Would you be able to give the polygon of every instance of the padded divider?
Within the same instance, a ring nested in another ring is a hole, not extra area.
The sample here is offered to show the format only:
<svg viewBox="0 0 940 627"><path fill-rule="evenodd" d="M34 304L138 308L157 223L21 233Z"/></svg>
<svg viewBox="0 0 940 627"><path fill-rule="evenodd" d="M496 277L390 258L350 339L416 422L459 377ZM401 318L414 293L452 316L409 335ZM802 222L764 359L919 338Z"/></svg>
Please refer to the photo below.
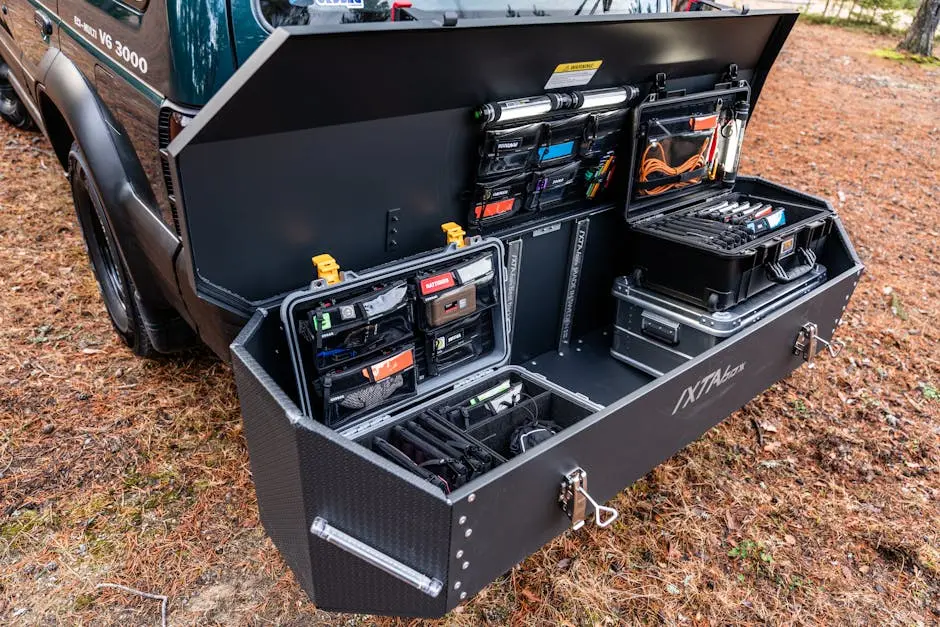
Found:
<svg viewBox="0 0 940 627"><path fill-rule="evenodd" d="M503 457L510 458L514 456L510 447L513 434L517 428L527 423L533 423L537 421L554 423L563 429L568 427L589 415L590 411L550 391L545 391L475 426L468 431L470 435Z"/></svg>

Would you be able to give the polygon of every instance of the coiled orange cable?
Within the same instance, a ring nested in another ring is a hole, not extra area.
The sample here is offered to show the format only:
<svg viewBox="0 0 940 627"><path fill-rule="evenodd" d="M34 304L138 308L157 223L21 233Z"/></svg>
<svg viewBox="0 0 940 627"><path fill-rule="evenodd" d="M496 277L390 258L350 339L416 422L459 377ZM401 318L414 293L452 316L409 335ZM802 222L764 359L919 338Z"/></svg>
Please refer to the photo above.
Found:
<svg viewBox="0 0 940 627"><path fill-rule="evenodd" d="M666 161L666 154L661 142L651 143L645 150L641 159L639 178L640 182L647 183L651 174L661 174L667 177L679 175L705 167L706 163L706 154L711 137L705 139L699 152L677 167L670 166ZM640 191L640 195L657 195L675 189L700 182L701 176L693 179L668 184ZM655 148L659 148L662 158L653 158L648 155Z"/></svg>

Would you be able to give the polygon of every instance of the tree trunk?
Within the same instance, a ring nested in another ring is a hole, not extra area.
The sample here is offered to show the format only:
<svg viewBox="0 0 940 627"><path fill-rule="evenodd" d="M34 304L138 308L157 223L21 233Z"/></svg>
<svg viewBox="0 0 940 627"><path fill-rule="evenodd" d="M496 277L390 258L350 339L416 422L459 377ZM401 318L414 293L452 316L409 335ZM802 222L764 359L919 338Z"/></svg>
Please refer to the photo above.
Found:
<svg viewBox="0 0 940 627"><path fill-rule="evenodd" d="M934 35L940 22L940 0L923 0L903 41L899 43L898 48L900 50L919 55L932 56L933 52Z"/></svg>

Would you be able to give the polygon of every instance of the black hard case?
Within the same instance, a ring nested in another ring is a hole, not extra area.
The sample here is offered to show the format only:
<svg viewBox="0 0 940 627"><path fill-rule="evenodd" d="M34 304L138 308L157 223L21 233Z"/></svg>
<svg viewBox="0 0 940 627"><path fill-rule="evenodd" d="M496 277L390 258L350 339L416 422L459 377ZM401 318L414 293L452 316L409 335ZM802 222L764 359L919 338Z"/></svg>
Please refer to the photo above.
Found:
<svg viewBox="0 0 940 627"><path fill-rule="evenodd" d="M760 179L738 176L733 185L707 181L664 193L660 196L638 196L636 172L644 142L646 121L657 115L675 117L694 108L695 103L709 103L722 99L727 104L736 100L749 101L753 92L745 80L736 79L725 83L704 94L651 96L637 108L632 124L634 140L634 174L628 182L627 220L632 226L629 242L632 274L644 286L712 311L726 310L783 281L796 279L811 268L802 250L808 251L817 259L832 227L832 209L800 194ZM664 216L693 213L699 208L725 200L737 199L772 201L787 210L788 224L753 241L728 250L720 250L691 238L666 234L651 227ZM773 278L767 267L774 263L787 274L782 278Z"/></svg>
<svg viewBox="0 0 940 627"><path fill-rule="evenodd" d="M324 610L439 617L572 525L558 503L561 478L578 466L589 472L588 492L603 503L806 360L793 346L806 323L816 323L819 337L829 341L863 270L837 217L820 257L832 276L825 284L723 343L656 379L610 358L613 277L628 272L621 204L577 208L493 235L505 243L512 363L524 367L534 381L565 388L603 406L548 441L447 495L350 439L303 415L297 404L296 383L277 309L285 294L311 281L310 255L328 251L348 270L375 267L441 247L441 223L466 219L468 174L476 169L478 131L469 114L479 103L540 93L557 63L604 58L590 88L632 84L647 94L668 57L673 84L695 92L709 89L732 62L752 87L752 104L797 15L793 13L751 11L747 16L729 14L612 16L466 21L453 28L414 23L276 30L168 149L187 255L194 269L194 287L200 298L251 318L232 346L232 359L262 523L310 598ZM388 58L409 58L407 72L388 72ZM703 380L715 382L731 371L735 375L701 393ZM783 188L757 182L770 194L792 194ZM507 65L506 56L520 49L532 52Z"/></svg>

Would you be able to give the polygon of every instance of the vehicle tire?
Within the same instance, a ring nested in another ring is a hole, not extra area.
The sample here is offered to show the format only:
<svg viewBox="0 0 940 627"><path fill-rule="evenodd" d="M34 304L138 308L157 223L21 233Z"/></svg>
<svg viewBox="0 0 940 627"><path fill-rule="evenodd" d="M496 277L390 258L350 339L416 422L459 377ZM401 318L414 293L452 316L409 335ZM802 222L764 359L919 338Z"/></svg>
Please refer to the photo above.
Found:
<svg viewBox="0 0 940 627"><path fill-rule="evenodd" d="M35 123L27 111L26 107L19 97L8 78L10 70L6 63L0 60L0 118L16 128L24 130L32 130L36 128Z"/></svg>
<svg viewBox="0 0 940 627"><path fill-rule="evenodd" d="M156 355L144 327L135 298L136 289L122 260L106 216L102 202L87 164L78 144L73 142L69 155L69 176L75 208L95 277L108 314L116 332L136 356L151 357Z"/></svg>

